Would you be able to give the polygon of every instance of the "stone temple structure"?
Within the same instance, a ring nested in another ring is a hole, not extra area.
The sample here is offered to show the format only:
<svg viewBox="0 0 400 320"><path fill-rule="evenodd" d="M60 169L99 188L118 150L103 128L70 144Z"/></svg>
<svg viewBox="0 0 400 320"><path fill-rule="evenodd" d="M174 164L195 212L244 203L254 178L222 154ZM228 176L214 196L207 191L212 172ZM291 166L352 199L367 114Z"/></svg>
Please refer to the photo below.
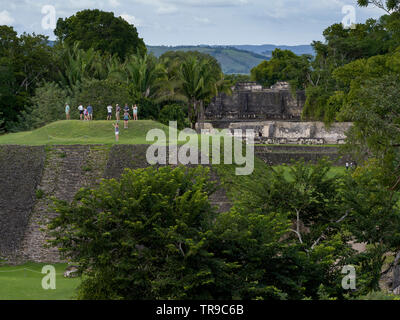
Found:
<svg viewBox="0 0 400 320"><path fill-rule="evenodd" d="M215 129L228 129L233 135L235 129L250 130L257 143L274 144L342 144L345 140L347 130L351 127L352 123L334 123L327 128L322 122L304 122L300 120L306 97L304 91L292 92L287 82L279 82L270 88L265 88L255 82L237 83L232 89L232 96L223 93L214 98L205 111L205 120L200 127L212 133Z"/></svg>
<svg viewBox="0 0 400 320"><path fill-rule="evenodd" d="M288 83L280 82L268 89L264 88L260 85L254 82L248 82L246 83L238 83L232 90L232 95L228 95L223 93L214 98L206 110L205 115L208 120L230 121L261 120L300 120L302 110L305 103L305 95L304 91L298 91L294 94L291 92Z"/></svg>

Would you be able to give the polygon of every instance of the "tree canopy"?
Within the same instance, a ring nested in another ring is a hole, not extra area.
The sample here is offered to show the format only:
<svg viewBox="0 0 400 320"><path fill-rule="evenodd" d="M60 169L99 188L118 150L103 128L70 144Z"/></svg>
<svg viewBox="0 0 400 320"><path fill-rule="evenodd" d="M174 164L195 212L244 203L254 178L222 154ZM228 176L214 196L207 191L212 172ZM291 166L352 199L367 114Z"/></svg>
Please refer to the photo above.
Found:
<svg viewBox="0 0 400 320"><path fill-rule="evenodd" d="M311 72L310 67L311 56L306 55L298 56L289 50L274 49L271 60L262 62L261 64L251 70L251 80L256 81L268 87L279 81L288 81L294 89L305 89L308 78Z"/></svg>
<svg viewBox="0 0 400 320"><path fill-rule="evenodd" d="M60 41L64 41L71 45L76 42L79 42L79 47L86 50L93 49L104 53L108 53L112 55L116 54L119 58L124 59L130 54L139 53L143 55L147 50L143 40L138 35L136 28L120 17L115 17L114 13L97 10L83 10L68 18L58 20L56 28L54 32Z"/></svg>

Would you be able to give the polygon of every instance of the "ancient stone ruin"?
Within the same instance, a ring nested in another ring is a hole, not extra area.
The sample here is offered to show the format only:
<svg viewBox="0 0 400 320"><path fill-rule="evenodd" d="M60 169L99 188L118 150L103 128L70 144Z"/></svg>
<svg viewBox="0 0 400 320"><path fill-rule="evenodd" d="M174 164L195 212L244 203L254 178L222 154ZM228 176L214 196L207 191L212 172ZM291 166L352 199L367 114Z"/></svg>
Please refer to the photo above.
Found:
<svg viewBox="0 0 400 320"><path fill-rule="evenodd" d="M204 113L207 120L234 121L257 120L300 120L302 110L305 103L305 91L291 92L288 83L280 82L270 88L264 88L260 85L254 82L248 82L244 83L238 83L232 89L232 95L228 95L223 93L214 98Z"/></svg>
<svg viewBox="0 0 400 320"><path fill-rule="evenodd" d="M304 91L293 92L287 82L279 82L270 88L264 88L255 82L237 83L232 89L232 96L222 93L215 97L205 111L205 121L201 123L201 128L210 133L215 133L215 129L225 129L235 136L235 129L250 130L250 134L257 143L268 144L309 144L313 145L336 144L344 143L347 130L351 127L352 123L334 123L328 127L321 122L304 122L300 120L306 97ZM243 138L248 139L249 135Z"/></svg>

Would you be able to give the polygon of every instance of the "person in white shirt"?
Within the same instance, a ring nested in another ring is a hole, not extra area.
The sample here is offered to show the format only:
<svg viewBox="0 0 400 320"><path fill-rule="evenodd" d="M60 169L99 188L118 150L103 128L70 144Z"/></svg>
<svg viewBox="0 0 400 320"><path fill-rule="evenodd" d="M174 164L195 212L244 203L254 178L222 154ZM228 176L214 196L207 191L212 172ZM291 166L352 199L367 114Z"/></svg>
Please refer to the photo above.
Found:
<svg viewBox="0 0 400 320"><path fill-rule="evenodd" d="M108 105L110 106L107 106L107 120L111 120L112 118L112 109L113 109L112 105Z"/></svg>
<svg viewBox="0 0 400 320"><path fill-rule="evenodd" d="M83 106L81 103L78 108L80 116L80 120L83 120L84 110Z"/></svg>

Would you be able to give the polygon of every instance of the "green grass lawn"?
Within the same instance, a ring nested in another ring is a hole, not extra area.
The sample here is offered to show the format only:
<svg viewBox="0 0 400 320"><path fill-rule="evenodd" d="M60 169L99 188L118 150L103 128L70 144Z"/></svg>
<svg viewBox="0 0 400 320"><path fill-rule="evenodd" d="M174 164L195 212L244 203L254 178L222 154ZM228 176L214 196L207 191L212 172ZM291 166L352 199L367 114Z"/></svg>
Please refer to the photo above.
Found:
<svg viewBox="0 0 400 320"><path fill-rule="evenodd" d="M0 144L19 145L66 145L81 144L85 145L90 144L115 144L115 138L114 129L112 125L116 121L86 121L72 120L68 121L64 120L55 122L38 129L31 131L8 134L0 136ZM162 129L168 137L168 127L158 122L147 120L129 121L129 129L124 129L123 122L120 121L120 144L152 144L146 140L147 132L152 129Z"/></svg>
<svg viewBox="0 0 400 320"><path fill-rule="evenodd" d="M44 290L42 287L42 280L45 275L41 273L42 267L47 264L28 263L20 266L0 266L0 300L68 300L73 299L76 289L80 282L80 278L64 278L63 273L67 265L65 264L52 264L56 269L56 290Z"/></svg>

